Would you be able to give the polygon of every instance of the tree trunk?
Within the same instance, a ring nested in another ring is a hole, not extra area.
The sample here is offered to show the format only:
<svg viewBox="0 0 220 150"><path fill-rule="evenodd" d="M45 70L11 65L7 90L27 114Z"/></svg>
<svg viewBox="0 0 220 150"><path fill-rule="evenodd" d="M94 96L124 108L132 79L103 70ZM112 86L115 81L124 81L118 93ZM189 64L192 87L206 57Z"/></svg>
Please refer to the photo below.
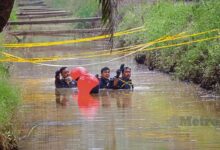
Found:
<svg viewBox="0 0 220 150"><path fill-rule="evenodd" d="M14 1L15 0L0 0L0 32L2 31L4 27L7 23L11 13L13 7Z"/></svg>

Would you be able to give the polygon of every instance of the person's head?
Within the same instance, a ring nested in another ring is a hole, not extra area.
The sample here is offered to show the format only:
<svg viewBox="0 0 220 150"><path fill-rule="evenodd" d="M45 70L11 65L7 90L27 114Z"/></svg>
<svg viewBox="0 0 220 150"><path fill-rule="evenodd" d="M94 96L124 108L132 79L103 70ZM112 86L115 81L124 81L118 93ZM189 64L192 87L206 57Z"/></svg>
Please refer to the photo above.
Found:
<svg viewBox="0 0 220 150"><path fill-rule="evenodd" d="M70 74L70 73L67 67L61 67L60 69L60 73L63 78L67 78Z"/></svg>
<svg viewBox="0 0 220 150"><path fill-rule="evenodd" d="M101 69L101 77L107 79L110 77L110 69L107 67L105 67Z"/></svg>
<svg viewBox="0 0 220 150"><path fill-rule="evenodd" d="M131 75L131 68L127 67L124 67L123 71L122 69L122 77L125 78L130 79Z"/></svg>

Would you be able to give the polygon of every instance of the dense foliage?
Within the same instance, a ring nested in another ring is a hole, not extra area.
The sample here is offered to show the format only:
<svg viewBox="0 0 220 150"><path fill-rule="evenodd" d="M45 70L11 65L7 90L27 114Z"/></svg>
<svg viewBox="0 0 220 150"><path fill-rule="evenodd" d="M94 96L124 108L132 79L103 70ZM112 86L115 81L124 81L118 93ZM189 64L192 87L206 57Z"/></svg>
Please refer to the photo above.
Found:
<svg viewBox="0 0 220 150"><path fill-rule="evenodd" d="M120 41L122 46L132 45L145 42L149 42L164 36L175 35L180 33L191 34L220 28L220 1L216 0L208 1L203 1L186 3L182 1L178 2L168 1L161 1L150 5L148 4L138 4L131 6L124 7L121 11L123 18L119 26L120 30L144 24L146 29L146 33L141 33L121 38ZM176 77L183 80L192 81L199 84L206 89L219 89L220 83L220 48L219 39L216 39L208 41L195 43L176 47L172 47L164 49L156 49L152 51L141 53L136 56L136 59L142 58L146 58L144 63L149 66L150 69L158 69L165 72L170 73L172 72ZM190 37L158 44L153 46L159 46L172 44L207 38L217 36L219 36L219 31L215 32L212 32L194 37Z"/></svg>

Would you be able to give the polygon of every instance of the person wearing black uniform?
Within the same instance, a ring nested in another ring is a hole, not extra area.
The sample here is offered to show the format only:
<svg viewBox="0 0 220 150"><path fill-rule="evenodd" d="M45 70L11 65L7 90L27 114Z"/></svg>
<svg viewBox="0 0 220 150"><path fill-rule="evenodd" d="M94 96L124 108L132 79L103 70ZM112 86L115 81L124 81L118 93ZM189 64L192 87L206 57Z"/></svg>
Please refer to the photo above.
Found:
<svg viewBox="0 0 220 150"><path fill-rule="evenodd" d="M70 78L70 73L68 69L66 68L68 67L61 67L57 72L56 70L55 77L55 87L58 88L72 88L76 87L77 83L76 85L76 81L72 80L71 76Z"/></svg>
<svg viewBox="0 0 220 150"><path fill-rule="evenodd" d="M123 63L118 71L117 69L116 75L117 74L114 79L114 83L113 85L114 89L132 89L133 91L134 87L132 83L132 80L130 79L131 75L131 68L127 67L126 66L125 68ZM121 73L122 71L122 77L119 77Z"/></svg>
<svg viewBox="0 0 220 150"><path fill-rule="evenodd" d="M103 88L108 89L112 88L112 83L110 79L109 80L110 74L110 69L107 67L105 67L101 69L101 78L99 80L99 88L101 89L105 89Z"/></svg>
<svg viewBox="0 0 220 150"><path fill-rule="evenodd" d="M97 77L99 81L99 85L98 85L92 89L91 93L99 93L99 89L109 89L113 87L113 82L110 81L114 81L109 79L110 75L110 69L107 67L103 67L101 70L101 77L99 78L97 74L96 77Z"/></svg>
<svg viewBox="0 0 220 150"><path fill-rule="evenodd" d="M66 93L71 93L71 88L73 88L77 86L76 81L72 80L71 76L70 78L70 73L68 69L66 68L68 67L61 67L57 72L56 70L55 77L55 88L56 86L55 90L56 102L60 104L65 105L67 101L68 96L69 97Z"/></svg>

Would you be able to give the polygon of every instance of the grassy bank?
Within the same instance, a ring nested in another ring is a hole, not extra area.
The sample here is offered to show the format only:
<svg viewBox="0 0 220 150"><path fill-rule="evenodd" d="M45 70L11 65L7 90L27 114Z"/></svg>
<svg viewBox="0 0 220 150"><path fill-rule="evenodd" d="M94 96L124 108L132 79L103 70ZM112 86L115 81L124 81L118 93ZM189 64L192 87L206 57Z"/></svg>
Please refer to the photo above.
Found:
<svg viewBox="0 0 220 150"><path fill-rule="evenodd" d="M16 130L15 131L16 122L15 118L16 110L19 104L21 99L20 98L19 90L12 84L10 82L8 77L9 77L8 69L7 68L7 64L1 63L0 64L0 149L3 150L13 150L17 149ZM5 41L5 36L4 34L0 34L0 44L4 43ZM11 16L14 21L16 18L14 11ZM5 51L5 49L1 48L0 51Z"/></svg>
<svg viewBox="0 0 220 150"><path fill-rule="evenodd" d="M13 124L17 121L13 120L14 118L15 112L20 101L20 97L18 91L14 86L9 83L7 79L0 77L0 94L1 92L0 99L0 149L5 150L7 150L16 149L17 145L16 135L15 124ZM3 73L1 72L0 72L1 75Z"/></svg>
<svg viewBox="0 0 220 150"><path fill-rule="evenodd" d="M9 82L8 76L9 76L6 64L0 63L0 149L3 150L8 150L15 149L17 148L17 144L16 135L17 135L16 130L16 120L14 115L16 114L17 108L19 104L21 99L20 98L19 90L13 85Z"/></svg>
<svg viewBox="0 0 220 150"><path fill-rule="evenodd" d="M182 1L176 2L163 0L153 4L141 3L124 7L120 10L120 14L123 18L117 29L121 30L136 26L144 25L146 29L146 32L120 38L118 45L123 46L132 45L140 43L153 41L161 37L182 33L189 34L206 31L214 29L220 29L220 1L216 0L205 0L198 2L185 3ZM219 39L212 40L180 46L158 49L156 47L154 51L145 51L136 55L136 60L141 63L148 65L150 70L157 69L164 72L169 73L182 80L189 81L199 84L204 88L212 90L220 90L220 48ZM164 46L184 42L218 36L220 32L213 32L195 37L190 37L172 41L159 43L151 47Z"/></svg>
<svg viewBox="0 0 220 150"><path fill-rule="evenodd" d="M98 2L97 0L71 0L67 1L59 0L48 0L46 1L48 5L54 8L57 8L61 10L65 10L73 13L73 17L78 18L86 18L98 16L99 11L99 7ZM99 26L94 23L75 23L72 25L70 25L74 28L93 28Z"/></svg>
<svg viewBox="0 0 220 150"><path fill-rule="evenodd" d="M48 5L53 7L54 8L58 8L63 10L70 11L72 12L74 17L91 17L96 16L99 9L98 2L97 0L71 0L67 1L59 0L47 0Z"/></svg>

